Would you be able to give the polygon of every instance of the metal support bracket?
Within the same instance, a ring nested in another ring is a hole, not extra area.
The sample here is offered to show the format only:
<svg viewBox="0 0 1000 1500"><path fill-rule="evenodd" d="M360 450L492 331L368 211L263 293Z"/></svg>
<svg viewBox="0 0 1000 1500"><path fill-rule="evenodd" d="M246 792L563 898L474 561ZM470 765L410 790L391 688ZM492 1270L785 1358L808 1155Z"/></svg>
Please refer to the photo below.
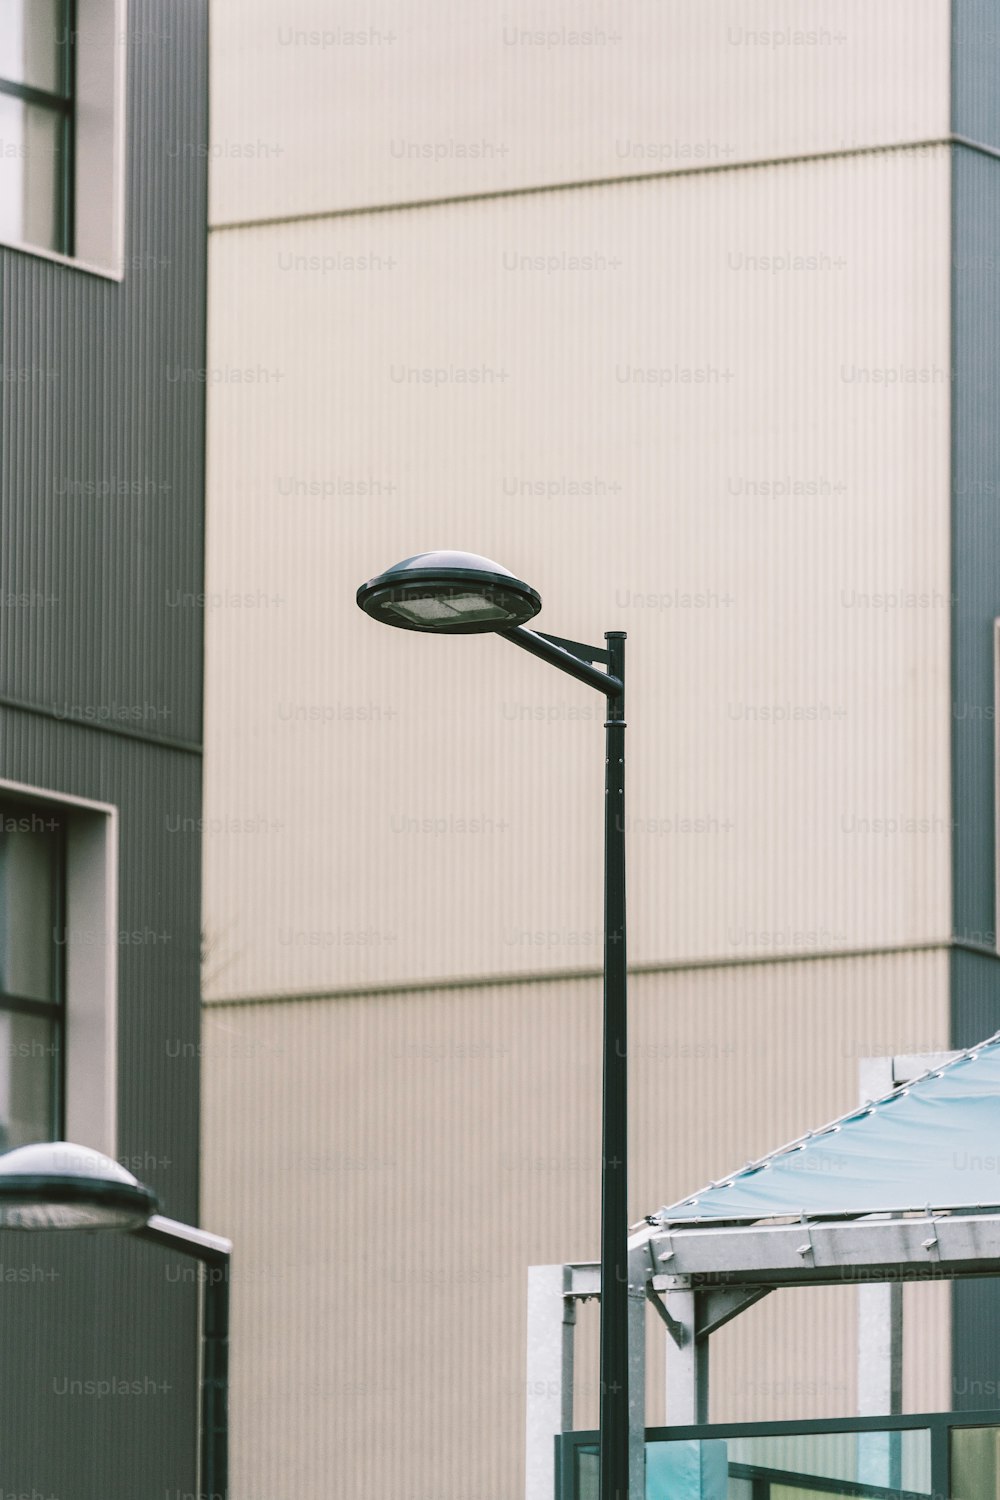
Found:
<svg viewBox="0 0 1000 1500"><path fill-rule="evenodd" d="M769 1288L743 1288L736 1287L714 1290L703 1290L698 1297L697 1305L696 1338L701 1339L706 1338L768 1294Z"/></svg>
<svg viewBox="0 0 1000 1500"><path fill-rule="evenodd" d="M804 1214L800 1216L800 1221L806 1236L806 1241L797 1247L797 1253L803 1257L810 1257L814 1264L814 1248L809 1224Z"/></svg>
<svg viewBox="0 0 1000 1500"><path fill-rule="evenodd" d="M940 1245L937 1233L937 1220L929 1203L926 1208L926 1214L930 1229L930 1235L922 1241L922 1247L927 1250L930 1258L939 1262L941 1258L940 1253Z"/></svg>
<svg viewBox="0 0 1000 1500"><path fill-rule="evenodd" d="M591 664L594 660L607 662L610 668L610 653L602 649L572 642L564 642L560 638L547 635L519 626L496 632L500 636L604 694L611 704L622 698L624 691L623 679L609 671L603 671Z"/></svg>
<svg viewBox="0 0 1000 1500"><path fill-rule="evenodd" d="M683 1348L686 1337L685 1325L673 1317L659 1295L650 1284L647 1288L646 1295L666 1327L668 1332L678 1349Z"/></svg>
<svg viewBox="0 0 1000 1500"><path fill-rule="evenodd" d="M609 661L609 655L606 649L590 645L536 630L535 634L541 639L575 656L582 661L592 664L608 665Z"/></svg>

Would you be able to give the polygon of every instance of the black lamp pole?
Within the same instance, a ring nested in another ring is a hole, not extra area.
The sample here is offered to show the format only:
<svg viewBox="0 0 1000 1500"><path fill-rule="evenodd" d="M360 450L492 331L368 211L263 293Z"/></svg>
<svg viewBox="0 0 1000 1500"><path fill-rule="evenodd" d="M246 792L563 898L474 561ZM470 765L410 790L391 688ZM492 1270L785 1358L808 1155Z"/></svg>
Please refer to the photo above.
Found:
<svg viewBox="0 0 1000 1500"><path fill-rule="evenodd" d="M600 1500L628 1500L629 1470L627 1120L627 993L625 839L625 737L624 696L625 632L605 632L606 651L519 628L499 632L508 639L604 692L607 698L605 802L603 1092L600 1354ZM608 665L605 673L586 664L598 661Z"/></svg>
<svg viewBox="0 0 1000 1500"><path fill-rule="evenodd" d="M617 698L609 697L606 731L604 1025L601 1300L600 1491L602 1500L628 1500L629 1454L627 1199L627 981L626 956L624 632L607 634L610 673L623 685Z"/></svg>
<svg viewBox="0 0 1000 1500"><path fill-rule="evenodd" d="M539 593L499 565L469 553L433 552L409 558L359 588L356 603L371 617L399 628L449 634L494 632L604 694L607 700L605 822L601 1293L600 1372L600 1500L629 1500L627 1109L627 1008L624 759L624 697L625 631L605 632L606 648L594 647L524 628L541 607Z"/></svg>

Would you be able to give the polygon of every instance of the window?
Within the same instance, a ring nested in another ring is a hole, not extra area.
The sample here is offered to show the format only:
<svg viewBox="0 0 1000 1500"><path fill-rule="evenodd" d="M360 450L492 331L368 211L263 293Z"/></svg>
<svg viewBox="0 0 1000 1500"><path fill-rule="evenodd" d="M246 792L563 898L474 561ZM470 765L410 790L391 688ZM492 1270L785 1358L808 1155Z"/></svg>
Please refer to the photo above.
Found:
<svg viewBox="0 0 1000 1500"><path fill-rule="evenodd" d="M65 1050L66 902L65 824L52 807L13 800L0 801L0 1150L63 1136L63 1058Z"/></svg>
<svg viewBox="0 0 1000 1500"><path fill-rule="evenodd" d="M75 0L0 0L0 237L70 256L74 254Z"/></svg>
<svg viewBox="0 0 1000 1500"><path fill-rule="evenodd" d="M118 811L114 805L11 780L0 780L0 1150L53 1138L68 1139L117 1158L117 1101Z"/></svg>
<svg viewBox="0 0 1000 1500"><path fill-rule="evenodd" d="M126 64L130 41L126 0L0 0L0 243L120 281L123 270Z"/></svg>

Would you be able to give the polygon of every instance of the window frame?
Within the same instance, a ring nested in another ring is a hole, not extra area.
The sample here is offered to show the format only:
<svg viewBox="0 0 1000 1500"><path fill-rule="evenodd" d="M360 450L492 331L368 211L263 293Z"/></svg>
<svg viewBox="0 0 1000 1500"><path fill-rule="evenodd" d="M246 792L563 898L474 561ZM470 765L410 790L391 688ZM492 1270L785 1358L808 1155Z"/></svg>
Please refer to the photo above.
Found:
<svg viewBox="0 0 1000 1500"><path fill-rule="evenodd" d="M11 251L70 269L77 273L120 284L125 280L128 81L128 52L133 43L130 28L130 0L73 0L73 36L75 117L73 155L73 255L67 255L9 235L0 234L0 253Z"/></svg>
<svg viewBox="0 0 1000 1500"><path fill-rule="evenodd" d="M64 1137L118 1160L118 943L120 814L117 805L47 786L0 777L0 801L35 804L65 822L65 864L64 1027L62 1104Z"/></svg>
<svg viewBox="0 0 1000 1500"><path fill-rule="evenodd" d="M73 258L75 238L76 112L76 46L77 0L61 0L61 29L64 38L62 60L62 91L56 92L0 77L0 93L59 115L61 119L61 145L58 167L60 178L57 190L59 220L56 245L37 247L49 253Z"/></svg>
<svg viewBox="0 0 1000 1500"><path fill-rule="evenodd" d="M54 1043L50 1066L51 1107L48 1121L49 1139L62 1139L65 1135L68 1035L67 976L67 820L57 805L12 795L0 787L0 819L39 815L54 825L54 855L51 868L53 928L51 936L53 952L53 999L41 1000L6 991L0 984L0 1013L28 1015L47 1019L52 1027Z"/></svg>

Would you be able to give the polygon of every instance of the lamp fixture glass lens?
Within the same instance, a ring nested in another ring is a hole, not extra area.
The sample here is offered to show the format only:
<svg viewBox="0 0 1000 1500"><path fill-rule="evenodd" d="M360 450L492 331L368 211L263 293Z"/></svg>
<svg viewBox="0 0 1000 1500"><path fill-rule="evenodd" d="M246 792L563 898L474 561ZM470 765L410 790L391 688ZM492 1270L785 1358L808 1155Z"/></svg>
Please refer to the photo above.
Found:
<svg viewBox="0 0 1000 1500"><path fill-rule="evenodd" d="M395 601L390 599L386 604L386 608L395 612L407 620L419 624L451 618L451 613L443 602L432 598L423 598L417 597Z"/></svg>
<svg viewBox="0 0 1000 1500"><path fill-rule="evenodd" d="M91 1206L85 1204L49 1202L43 1192L32 1198L26 1198L14 1203L0 1203L0 1227L7 1229L38 1230L69 1229L111 1229L130 1230L140 1227L149 1217L148 1213L142 1214L109 1205Z"/></svg>
<svg viewBox="0 0 1000 1500"><path fill-rule="evenodd" d="M448 598L422 597L407 597L389 602L387 606L406 619L422 626L437 621L492 621L516 623L516 615L512 616L510 612L481 595L463 594Z"/></svg>
<svg viewBox="0 0 1000 1500"><path fill-rule="evenodd" d="M457 613L468 618L488 619L499 618L508 619L513 612L479 594L463 594L448 600L448 606Z"/></svg>

